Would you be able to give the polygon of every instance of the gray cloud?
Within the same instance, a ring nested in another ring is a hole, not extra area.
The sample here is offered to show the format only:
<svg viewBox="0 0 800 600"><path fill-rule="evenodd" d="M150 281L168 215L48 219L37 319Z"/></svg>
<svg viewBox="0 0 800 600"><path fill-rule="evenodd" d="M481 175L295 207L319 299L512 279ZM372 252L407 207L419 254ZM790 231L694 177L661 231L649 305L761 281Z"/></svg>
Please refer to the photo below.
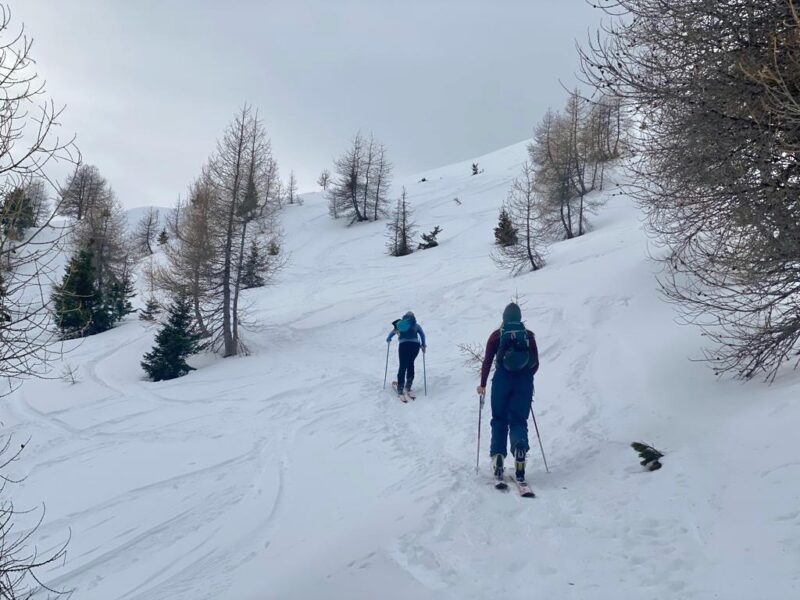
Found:
<svg viewBox="0 0 800 600"><path fill-rule="evenodd" d="M170 204L196 174L235 111L246 101L259 109L267 125L284 177L294 168L304 189L313 189L319 170L328 166L356 130L371 131L388 146L397 173L407 173L470 158L526 138L548 106L561 106L565 96L558 79L571 84L578 64L574 44L599 22L600 14L580 0L409 0L310 0L213 2L206 0L82 0L75 2L27 0L11 7L16 25L24 21L28 34L35 39L34 54L52 97L68 106L62 124L67 131L76 131L86 161L99 165L125 205Z"/></svg>

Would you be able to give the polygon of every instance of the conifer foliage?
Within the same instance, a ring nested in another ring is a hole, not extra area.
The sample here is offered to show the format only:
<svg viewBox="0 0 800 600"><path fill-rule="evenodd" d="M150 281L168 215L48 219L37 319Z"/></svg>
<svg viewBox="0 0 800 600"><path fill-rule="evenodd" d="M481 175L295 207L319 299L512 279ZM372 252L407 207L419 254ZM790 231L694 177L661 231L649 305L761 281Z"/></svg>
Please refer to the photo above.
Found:
<svg viewBox="0 0 800 600"><path fill-rule="evenodd" d="M267 271L269 262L263 251L255 240L252 240L250 247L244 266L244 271L242 277L242 289L250 289L258 287L263 287L265 284L265 279L263 274Z"/></svg>
<svg viewBox="0 0 800 600"><path fill-rule="evenodd" d="M12 239L17 240L21 239L27 229L36 225L35 208L33 201L22 187L16 187L6 195L4 200L0 204L0 224L2 227L2 233Z"/></svg>
<svg viewBox="0 0 800 600"><path fill-rule="evenodd" d="M168 311L167 321L156 336L156 345L150 353L146 353L141 364L151 381L159 381L173 379L187 374L194 369L186 363L186 359L200 350L200 334L196 332L193 323L191 302L185 293L179 293L175 298Z"/></svg>
<svg viewBox="0 0 800 600"><path fill-rule="evenodd" d="M496 244L504 248L516 245L518 242L518 232L511 219L508 212L508 210L505 206L501 208L498 223L498 225L494 230Z"/></svg>
<svg viewBox="0 0 800 600"><path fill-rule="evenodd" d="M96 272L96 258L92 249L82 249L71 259L61 284L54 287L52 297L54 308L54 319L62 339L70 339L92 335L105 331L111 328L126 315L133 312L130 299L133 295L133 283L129 273L125 272L119 279L114 279L106 290L100 287Z"/></svg>
<svg viewBox="0 0 800 600"><path fill-rule="evenodd" d="M437 238L438 235L442 230L441 226L436 225L433 230L426 234L422 234L422 242L419 243L418 248L423 250L433 248L439 245Z"/></svg>
<svg viewBox="0 0 800 600"><path fill-rule="evenodd" d="M154 322L156 318L161 311L160 305L157 300L153 296L146 301L145 308L140 311L139 315L139 319L145 321L150 322Z"/></svg>
<svg viewBox="0 0 800 600"><path fill-rule="evenodd" d="M61 285L55 287L52 296L55 312L54 319L63 339L82 337L103 331L110 327L109 318L104 306L102 295L96 285L96 281L93 252L81 249L70 261Z"/></svg>

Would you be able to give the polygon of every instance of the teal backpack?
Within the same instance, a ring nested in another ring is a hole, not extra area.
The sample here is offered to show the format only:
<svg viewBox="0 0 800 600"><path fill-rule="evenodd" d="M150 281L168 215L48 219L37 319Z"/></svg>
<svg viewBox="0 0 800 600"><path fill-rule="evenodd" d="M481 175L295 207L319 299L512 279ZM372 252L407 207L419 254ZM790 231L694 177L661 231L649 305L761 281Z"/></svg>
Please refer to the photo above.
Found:
<svg viewBox="0 0 800 600"><path fill-rule="evenodd" d="M497 363L498 367L502 366L505 370L513 372L521 371L531 367L531 350L529 340L526 329L523 323L519 322L510 322L504 324L500 330L500 341L497 356Z"/></svg>
<svg viewBox="0 0 800 600"><path fill-rule="evenodd" d="M394 322L393 324L398 333L399 340L416 340L418 337L418 331L415 317L405 317Z"/></svg>

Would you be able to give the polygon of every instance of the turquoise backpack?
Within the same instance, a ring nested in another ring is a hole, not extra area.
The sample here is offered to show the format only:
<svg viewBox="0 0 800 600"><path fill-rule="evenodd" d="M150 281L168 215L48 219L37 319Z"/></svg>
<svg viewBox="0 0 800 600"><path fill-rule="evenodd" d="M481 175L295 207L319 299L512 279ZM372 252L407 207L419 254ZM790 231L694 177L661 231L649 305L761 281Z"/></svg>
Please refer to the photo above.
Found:
<svg viewBox="0 0 800 600"><path fill-rule="evenodd" d="M415 317L407 317L394 322L395 328L397 330L399 339L404 340L416 340L418 337L418 331Z"/></svg>

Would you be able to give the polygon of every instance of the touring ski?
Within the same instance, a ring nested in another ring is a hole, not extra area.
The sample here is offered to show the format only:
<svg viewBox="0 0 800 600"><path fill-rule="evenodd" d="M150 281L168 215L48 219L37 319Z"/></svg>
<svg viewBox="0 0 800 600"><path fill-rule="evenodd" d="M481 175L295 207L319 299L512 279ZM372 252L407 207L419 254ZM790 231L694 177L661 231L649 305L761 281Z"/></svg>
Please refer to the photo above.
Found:
<svg viewBox="0 0 800 600"><path fill-rule="evenodd" d="M397 382L393 380L392 384L392 388L395 394L401 402L406 403L410 400L414 399L408 392L398 393L397 386Z"/></svg>
<svg viewBox="0 0 800 600"><path fill-rule="evenodd" d="M518 492L521 497L527 497L531 498L535 497L535 494L525 481L520 481L515 478L512 478L517 488Z"/></svg>

